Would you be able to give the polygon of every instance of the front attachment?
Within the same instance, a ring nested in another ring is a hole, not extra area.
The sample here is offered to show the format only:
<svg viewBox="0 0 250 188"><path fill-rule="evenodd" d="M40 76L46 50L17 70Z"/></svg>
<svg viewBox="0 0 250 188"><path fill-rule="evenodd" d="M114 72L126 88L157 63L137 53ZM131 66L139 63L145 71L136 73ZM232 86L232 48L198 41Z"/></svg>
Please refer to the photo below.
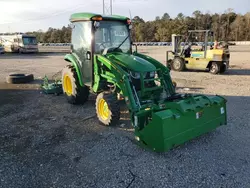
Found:
<svg viewBox="0 0 250 188"><path fill-rule="evenodd" d="M166 103L166 109L156 112L152 112L152 117L150 122L141 130L137 129L135 132L136 137L140 144L155 151L160 152L168 151L169 150L188 141L213 130L222 125L227 124L226 107L226 101L224 98L217 96L213 97L199 96L191 97L182 100L171 102Z"/></svg>

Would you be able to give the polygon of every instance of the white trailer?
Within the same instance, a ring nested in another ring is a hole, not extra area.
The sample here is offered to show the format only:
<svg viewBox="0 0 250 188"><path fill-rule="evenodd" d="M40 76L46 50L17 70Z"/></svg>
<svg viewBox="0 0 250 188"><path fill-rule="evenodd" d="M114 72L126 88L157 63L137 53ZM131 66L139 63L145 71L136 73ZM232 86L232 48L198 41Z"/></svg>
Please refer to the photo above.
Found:
<svg viewBox="0 0 250 188"><path fill-rule="evenodd" d="M38 46L36 37L34 36L21 33L14 33L8 34L4 33L6 34L0 34L0 45L1 43L4 47L5 52L11 52L28 53L34 53L38 52Z"/></svg>

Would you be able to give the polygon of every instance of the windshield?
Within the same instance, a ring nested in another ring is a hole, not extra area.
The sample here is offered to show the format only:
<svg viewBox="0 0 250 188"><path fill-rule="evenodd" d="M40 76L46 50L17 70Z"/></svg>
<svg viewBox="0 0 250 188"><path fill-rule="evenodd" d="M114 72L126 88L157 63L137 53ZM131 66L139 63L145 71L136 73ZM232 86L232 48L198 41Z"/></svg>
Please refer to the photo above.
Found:
<svg viewBox="0 0 250 188"><path fill-rule="evenodd" d="M95 53L102 53L102 51L106 48L113 48L118 47L126 38L126 41L121 45L119 49L123 52L125 53L129 53L130 51L130 38L128 37L129 33L129 30L126 24L122 22L116 21L101 21L100 24L100 26L95 33Z"/></svg>
<svg viewBox="0 0 250 188"><path fill-rule="evenodd" d="M35 37L25 37L21 38L23 39L23 44L26 45L36 45L37 43L37 41Z"/></svg>

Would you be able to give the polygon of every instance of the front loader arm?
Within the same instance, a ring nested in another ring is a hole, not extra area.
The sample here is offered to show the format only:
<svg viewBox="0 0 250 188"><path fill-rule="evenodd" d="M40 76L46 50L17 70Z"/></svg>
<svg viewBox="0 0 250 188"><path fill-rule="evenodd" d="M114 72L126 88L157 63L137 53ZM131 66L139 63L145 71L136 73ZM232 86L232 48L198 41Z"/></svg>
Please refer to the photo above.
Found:
<svg viewBox="0 0 250 188"><path fill-rule="evenodd" d="M101 74L102 78L103 78L111 82L115 82L115 85L119 88L120 88L130 112L134 113L139 110L139 106L135 96L136 94L134 90L133 91L133 86L131 82L130 78L126 71L125 71L118 65L113 63L105 57L101 55L97 55L95 61L96 67L97 65L99 69L103 69L104 67L110 71L114 77L111 76L107 74ZM97 71L97 69L94 70Z"/></svg>
<svg viewBox="0 0 250 188"><path fill-rule="evenodd" d="M173 84L173 82L170 75L170 70L168 68L158 61L149 56L139 53L135 52L134 55L144 59L148 61L153 64L156 68L161 70L163 75L162 75L164 79L167 90L171 93L175 93L175 88Z"/></svg>

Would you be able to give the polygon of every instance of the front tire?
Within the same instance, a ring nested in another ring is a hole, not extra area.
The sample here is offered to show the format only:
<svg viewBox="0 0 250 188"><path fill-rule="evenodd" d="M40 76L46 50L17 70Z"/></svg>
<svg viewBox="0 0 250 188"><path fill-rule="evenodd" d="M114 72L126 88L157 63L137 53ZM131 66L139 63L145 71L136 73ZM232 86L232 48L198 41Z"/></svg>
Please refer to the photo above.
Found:
<svg viewBox="0 0 250 188"><path fill-rule="evenodd" d="M118 100L117 99L116 95L115 95L111 93L105 93L103 92L99 94L98 95L96 99L96 113L100 123L107 126L112 126L116 125L120 118L120 105Z"/></svg>
<svg viewBox="0 0 250 188"><path fill-rule="evenodd" d="M171 69L173 69L175 71L179 71L179 72L184 70L185 68L185 64L184 59L179 57L175 57L172 62L171 65Z"/></svg>
<svg viewBox="0 0 250 188"><path fill-rule="evenodd" d="M66 97L68 102L71 104L83 104L88 100L89 94L89 88L86 86L81 86L78 79L77 74L74 67L69 65L65 67L62 72L62 79L63 93L64 93Z"/></svg>

